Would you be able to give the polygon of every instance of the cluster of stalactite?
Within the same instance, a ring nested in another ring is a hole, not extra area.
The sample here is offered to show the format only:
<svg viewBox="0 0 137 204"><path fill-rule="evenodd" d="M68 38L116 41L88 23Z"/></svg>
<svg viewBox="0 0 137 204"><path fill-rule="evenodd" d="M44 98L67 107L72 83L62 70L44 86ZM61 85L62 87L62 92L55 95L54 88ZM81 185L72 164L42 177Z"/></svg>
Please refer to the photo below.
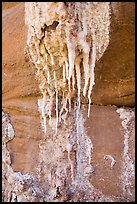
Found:
<svg viewBox="0 0 137 204"><path fill-rule="evenodd" d="M26 3L26 17L25 21L28 26L27 51L36 68L36 73L40 81L40 88L43 95L43 99L41 103L41 111L46 133L46 124L47 116L51 122L52 115L56 114L56 132L58 124L61 120L65 120L66 115L71 111L72 101L73 98L77 98L76 102L78 107L80 108L81 100L81 94L89 100L88 117L90 112L91 96L92 90L95 83L94 71L96 62L102 55L108 46L109 40L110 11L109 2L105 3L93 2L58 2L48 2L44 3L34 2Z"/></svg>

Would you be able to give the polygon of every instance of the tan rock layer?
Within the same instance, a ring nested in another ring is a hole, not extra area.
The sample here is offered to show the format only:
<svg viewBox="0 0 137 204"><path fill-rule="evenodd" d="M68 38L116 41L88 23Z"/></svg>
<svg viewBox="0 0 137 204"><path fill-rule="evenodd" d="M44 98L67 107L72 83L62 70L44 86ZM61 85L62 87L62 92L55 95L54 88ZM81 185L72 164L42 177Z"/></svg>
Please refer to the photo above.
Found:
<svg viewBox="0 0 137 204"><path fill-rule="evenodd" d="M129 195L128 188L123 192L123 185L121 185L122 177L121 153L123 153L124 147L124 136L120 129L122 128L120 119L118 119L118 114L114 114L115 108L95 106L91 106L92 114L87 122L87 110L82 106L82 112L79 113L79 117L75 117L76 112L72 110L72 115L68 118L64 116L64 124L59 123L58 134L55 136L55 119L51 120L51 124L48 124L46 137L42 132L40 125L40 117L38 110L37 99L40 99L40 94L33 70L28 65L24 56L24 48L26 41L26 29L24 25L24 8L22 4L10 10L3 12L3 70L2 74L3 84L3 108L9 112L11 116L12 125L15 132L8 130L12 130L11 125L8 125L6 132L7 135L15 133L15 137L3 146L4 153L3 174L3 201L35 202L60 201L110 201L134 201L134 176L127 176L128 182L131 182L130 191L133 195ZM106 88L106 97L107 95L107 85L99 87L97 104L101 100L105 105L109 99L109 103L115 103L115 99L117 95L117 85L119 86L117 79L122 78L123 82L119 94L126 96L131 90L125 85L125 93L123 93L122 86L128 79L132 88L131 76L134 83L133 65L128 67L132 71L128 75L122 70L112 66L111 75L108 68L102 72L106 65L97 70L96 79L101 79L100 73L104 73L103 78L108 82L111 77L112 84L108 83L109 85L113 85L113 76L115 76L114 94L115 98L110 96L107 100L99 97L100 93L102 93L101 88ZM134 161L134 125L134 116L128 124L130 129L129 140L129 153L132 160ZM130 25L130 30L133 26L133 14L134 6L129 6L127 16L127 22L131 21L126 28ZM116 162L111 169L111 161L112 157ZM127 9L127 4L123 4L124 6L125 12ZM131 50L125 49L125 55ZM128 97L122 103L127 104ZM54 28L54 25L47 27L47 29ZM126 38L127 46L131 43ZM108 159L103 158L107 155L111 155ZM84 177L87 184L83 185ZM122 23L126 17L122 16ZM123 42L120 43L119 46L123 47ZM71 182L75 177L77 180ZM90 160L92 165L88 165ZM4 131L2 136L5 138ZM121 104L121 98L118 103ZM89 155L91 152L91 161ZM81 167L83 172L79 171ZM79 186L79 177L81 183ZM117 16L119 12L114 14ZM109 180L111 176L112 182ZM132 33L129 32L133 38ZM131 18L128 18L129 14ZM132 97L130 102L132 103Z"/></svg>

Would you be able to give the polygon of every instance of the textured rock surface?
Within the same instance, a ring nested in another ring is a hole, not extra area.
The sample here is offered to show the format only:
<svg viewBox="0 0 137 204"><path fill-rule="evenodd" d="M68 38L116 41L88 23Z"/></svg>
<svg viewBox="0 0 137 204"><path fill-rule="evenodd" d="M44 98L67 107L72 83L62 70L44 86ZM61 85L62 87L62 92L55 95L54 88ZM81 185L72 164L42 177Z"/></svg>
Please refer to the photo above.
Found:
<svg viewBox="0 0 137 204"><path fill-rule="evenodd" d="M8 9L19 4L21 3L19 2L7 2L9 3L5 2L2 2L2 10Z"/></svg>
<svg viewBox="0 0 137 204"><path fill-rule="evenodd" d="M39 82L35 78L35 70L30 64L24 53L27 37L26 38L27 30L24 21L24 4L22 3L13 8L3 11L3 24L2 53L3 67L2 71L3 97L3 163L3 201L12 202L16 201L20 202L69 201L134 201L134 148L134 109L121 109L116 112L117 107L105 106L91 106L91 113L90 118L87 118L87 105L82 105L80 113L74 108L69 117L66 117L66 123L59 123L58 134L55 134L55 126L56 122L54 118L49 122L51 122L47 127L47 134L45 135L41 127L41 109L38 110L38 99L40 104L42 100L42 95L39 89ZM102 58L97 62L95 70L95 84L92 95L93 99L92 101L98 104L134 105L134 11L134 3L127 3L112 3L112 15L110 43ZM124 39L119 43L120 38ZM124 97L119 97L121 93ZM7 116L5 112L10 113ZM121 123L124 119L126 121ZM126 162L129 161L130 165ZM124 71L126 66L126 72Z"/></svg>
<svg viewBox="0 0 137 204"><path fill-rule="evenodd" d="M96 84L93 89L92 100L96 103L108 105L109 104L114 104L118 106L134 106L135 102L135 79L134 81L135 73L134 74L135 66L135 54L134 56L135 44L135 6L134 2L128 3L130 2L111 2L111 19L110 36L110 40L109 45L106 51L101 59L96 63L95 74Z"/></svg>
<svg viewBox="0 0 137 204"><path fill-rule="evenodd" d="M13 162L15 169L19 171L21 170L25 173L27 171L32 170L36 163L37 154L35 150L38 150L38 145L36 145L35 140L39 140L42 134L41 127L39 119L39 115L37 107L37 99L38 95L40 95L37 81L35 80L35 76L33 70L26 61L24 53L24 49L26 44L26 28L24 22L24 4L21 4L8 10L3 11L3 24L2 53L3 68L2 71L2 105L4 110L10 113L11 119L13 122L15 130L15 134L17 137L10 143L14 157ZM28 149L28 142L33 145ZM23 156L24 160L21 160ZM22 155L27 155L25 157ZM16 161L14 164L14 160Z"/></svg>
<svg viewBox="0 0 137 204"><path fill-rule="evenodd" d="M38 185L37 179L33 176L28 174L24 174L24 175L20 172L14 172L11 166L12 162L11 155L8 149L7 144L10 140L13 140L15 135L14 128L11 123L11 122L10 118L8 114L2 111L2 201L7 202L34 202L39 201L37 202L43 201L43 194L42 190Z"/></svg>
<svg viewBox="0 0 137 204"><path fill-rule="evenodd" d="M84 113L88 106L82 106L82 112L77 111L68 118L67 124L62 126L58 131L58 135L54 134L54 130L49 133L47 137L35 142L39 144L39 153L37 153L38 161L34 169L25 174L19 172L15 172L12 168L11 163L10 153L7 148L8 137L14 141L12 131L7 134L7 138L5 141L5 135L7 124L7 117L3 113L3 141L6 143L3 146L3 150L7 154L3 153L3 200L8 201L14 199L18 200L39 201L46 201L51 200L56 202L61 201L95 201L99 202L108 201L134 201L135 192L134 191L134 156L131 150L134 149L134 143L130 142L134 136L134 110L121 108L112 107L92 106L92 115L88 120ZM125 124L124 119L126 119L126 126L128 129L123 128L121 124ZM21 184L17 182L24 180ZM25 160L23 156L21 160ZM8 194L5 192L7 188ZM121 113L120 118L118 113ZM31 146L28 143L28 148ZM113 158L115 162L113 164Z"/></svg>
<svg viewBox="0 0 137 204"><path fill-rule="evenodd" d="M92 164L96 170L91 177L91 181L94 186L99 189L104 193L108 195L113 195L117 196L119 195L130 198L132 200L134 200L135 193L134 188L135 183L134 178L134 162L133 154L132 149L134 152L135 146L134 140L135 138L135 134L133 126L134 126L134 109L126 109L122 108L118 109L115 107L110 106L103 107L105 106L92 106L92 116L88 119L85 114L85 106L83 110L85 121L85 126L87 133L92 141L93 145ZM124 124L126 121L126 129L120 124ZM123 117L117 115L123 112ZM110 155L109 157L105 157L106 155ZM113 166L113 158L115 162ZM125 176L126 178L122 177Z"/></svg>
<svg viewBox="0 0 137 204"><path fill-rule="evenodd" d="M122 2L124 3L111 3L112 10L111 13L110 41L107 49L105 53L101 59L96 63L95 74L95 86L93 87L92 100L95 103L105 105L110 104L130 106L134 106L134 3ZM3 101L8 97L8 94L5 94L9 89L9 85L5 84L7 71L9 66L14 67L18 67L17 61L20 65L24 63L24 49L26 42L26 38L27 32L26 27L24 24L24 8L23 3L20 5L7 11L3 11L3 50L2 54L3 60L3 90ZM31 70L25 69L27 70L22 69L22 73L23 75L22 79L30 84L29 82L35 78L31 77L33 70L30 75L29 72ZM27 92L25 87L32 92L35 90L35 93L40 91L34 86L37 82L35 81L35 83L31 83L31 87L25 86L19 90L22 92L23 90ZM14 88L22 84L15 85L19 81L18 80L12 82ZM9 38L9 34L12 39L12 41L8 44ZM12 73L16 76L21 76L18 74L17 73ZM8 55L12 56L8 60ZM18 69L12 68L13 71ZM18 53L14 56L13 53ZM18 52L19 49L22 52ZM28 63L24 65L28 66ZM9 26L12 24L12 27ZM7 52L6 50L10 50ZM16 91L17 94L17 88Z"/></svg>

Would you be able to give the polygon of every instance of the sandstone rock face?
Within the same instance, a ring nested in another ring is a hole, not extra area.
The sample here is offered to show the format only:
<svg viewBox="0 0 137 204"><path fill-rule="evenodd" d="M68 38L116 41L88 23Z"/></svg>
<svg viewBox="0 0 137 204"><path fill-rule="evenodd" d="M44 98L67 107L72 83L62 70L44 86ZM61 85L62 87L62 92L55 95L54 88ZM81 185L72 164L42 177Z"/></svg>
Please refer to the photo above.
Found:
<svg viewBox="0 0 137 204"><path fill-rule="evenodd" d="M135 75L134 71L135 61L134 50L135 40L134 36L135 36L134 24L135 20L135 7L134 3L122 2L111 2L111 17L110 36L110 40L109 45L102 58L96 63L95 74L95 85L93 90L92 99L93 103L101 104L105 105L114 104L118 106L134 106L135 102L135 80L134 82Z"/></svg>
<svg viewBox="0 0 137 204"><path fill-rule="evenodd" d="M15 200L19 202L44 201L75 201L73 202L84 201L110 202L119 201L134 201L135 192L134 191L134 155L132 151L135 142L131 143L132 138L134 138L134 110L128 109L112 107L92 106L92 115L88 120L85 114L85 110L88 107L83 105L81 111L77 110L67 119L67 123L60 127L57 136L52 129L46 137L39 141L39 154L37 154L38 160L37 164L35 167L35 172L31 170L27 173L16 172L12 169L10 155L6 143L9 141L4 139L7 125L7 118L5 113L3 113L3 141L5 141L5 145L3 145L3 151L8 153L3 154L3 200L9 202ZM10 131L7 136L13 140L12 131Z"/></svg>
<svg viewBox="0 0 137 204"><path fill-rule="evenodd" d="M8 2L2 2L2 10L5 10L10 8L19 4L21 2L12 2L6 3Z"/></svg>
<svg viewBox="0 0 137 204"><path fill-rule="evenodd" d="M15 170L20 171L26 172L33 169L36 163L36 154L34 153L38 151L38 146L34 141L40 139L42 134L41 127L39 119L39 114L37 108L37 97L41 95L39 89L37 81L35 79L35 75L33 70L30 66L25 57L24 53L24 49L26 45L26 28L24 22L24 4L21 4L16 7L12 7L7 13L7 10L3 11L3 27L2 50L2 59L3 63L2 78L2 104L4 111L9 112L14 125L15 133L15 138L10 143L12 149L13 157L13 164L15 164ZM28 142L33 145L28 149ZM24 158L22 161L22 157Z"/></svg>
<svg viewBox="0 0 137 204"><path fill-rule="evenodd" d="M87 117L88 107L88 94L84 98L82 94L85 83L85 76L81 74L81 78L76 78L76 73L70 72L71 90L74 84L76 91L71 98L69 95L69 78L65 77L68 81L64 87L63 83L63 76L62 67L57 71L57 83L52 82L48 84L48 78L45 80L47 72L43 72L42 56L40 54L40 48L36 47L30 55L26 55L27 50L25 50L26 44L29 46L35 32L39 40L32 41L36 46L40 39L46 37L41 33L37 32L45 29L45 34L51 39L50 44L45 40L46 46L48 46L47 64L53 78L55 77L53 63L57 66L61 59L60 55L62 51L60 46L55 44L60 43L59 38L54 38L54 43L51 38L58 30L67 17L66 29L68 27L74 35L77 43L81 41L77 36L77 30L84 29L83 36L84 42L90 43L92 53L96 50L96 61L92 54L91 58L95 63L95 68L92 62L90 65L93 69L92 75L95 79L88 78L93 86L91 97L92 102L105 105L134 106L134 3L114 3L100 4L100 6L105 6L103 18L106 18L106 29L101 31L99 22L99 17L93 17L93 22L92 27L96 30L95 34L88 23L82 22L83 17L86 21L86 12L76 15L81 8L88 9L90 6L92 14L97 14L99 10L98 3L89 4L79 3L75 5L68 2L64 2L43 3L43 8L41 12L40 8L41 3L35 2L29 4L34 4L33 7L26 7L31 14L26 23L31 25L33 21L33 15L36 14L36 20L30 29L27 37L28 28L25 24L25 9L23 3L4 11L3 12L3 27L2 50L3 68L2 72L3 94L2 133L3 143L3 182L3 201L8 202L43 202L52 201L56 202L63 201L75 202L82 201L94 202L135 201L134 167L135 159L134 144L134 108L118 108L115 106L105 106L91 105L91 109L89 118ZM65 88L64 99L68 93L67 103L62 110L61 118L57 117L61 109L62 93ZM89 48L86 44L87 49L83 45L83 51L82 55L85 60L81 68L81 70L88 65L86 55ZM74 51L71 42L73 36L68 33L69 49ZM76 103L80 93L81 91L81 107ZM46 11L56 15L43 15L49 5L50 9ZM39 22L46 22L45 27L39 26ZM76 82L80 79L81 81L81 90ZM102 35L102 41L99 41L100 32ZM69 112L70 99L71 99L71 111ZM53 51L49 45L55 45ZM87 24L87 31L82 27ZM35 58L40 58L41 61L35 61ZM52 94L47 97L46 91ZM98 28L94 27L94 23L98 24ZM28 57L32 57L33 65ZM88 83L87 91L91 88ZM96 36L98 44L94 42ZM66 52L61 55L67 57ZM56 50L57 56L54 56ZM77 19L81 19L80 23ZM67 41L62 40L62 43Z"/></svg>
<svg viewBox="0 0 137 204"><path fill-rule="evenodd" d="M20 172L14 172L11 166L12 160L11 161L11 156L8 150L7 145L8 142L13 139L15 135L13 126L12 126L9 115L4 112L2 112L2 160L3 161L2 166L2 201L7 202L39 202L43 201L43 194L42 189L39 188L37 180L34 176L28 174L24 174L24 175Z"/></svg>

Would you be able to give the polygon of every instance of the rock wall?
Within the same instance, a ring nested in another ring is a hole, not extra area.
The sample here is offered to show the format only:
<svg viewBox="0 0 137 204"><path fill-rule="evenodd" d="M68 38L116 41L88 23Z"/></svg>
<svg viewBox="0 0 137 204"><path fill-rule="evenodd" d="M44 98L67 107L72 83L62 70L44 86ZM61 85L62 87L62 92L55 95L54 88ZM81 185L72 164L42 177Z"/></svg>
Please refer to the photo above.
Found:
<svg viewBox="0 0 137 204"><path fill-rule="evenodd" d="M134 171L134 153L132 150L134 147L134 111L130 109L111 107L102 107L92 106L92 116L89 118L85 117L87 106L82 106L82 111L78 110L67 119L67 124L61 126L58 131L58 135L54 134L54 130L47 134L46 138L39 141L39 153L37 153L38 161L35 167L35 172L31 170L26 173L19 172L14 170L15 167L11 165L12 161L11 153L8 149L8 142L10 139L14 140L14 132L8 115L3 112L2 120L3 124L3 201L10 202L39 202L52 201L56 202L63 201L72 201L76 202L80 201L103 202L121 202L134 201L135 192Z"/></svg>
<svg viewBox="0 0 137 204"><path fill-rule="evenodd" d="M102 57L96 64L95 72L96 86L94 86L92 97L92 101L95 103L105 105L114 104L118 106L125 106L134 107L135 103L135 74L134 70L135 64L135 9L134 11L135 6L134 2L130 3L126 2L111 2L110 7L111 5L111 16L110 37L110 41L108 47L106 51Z"/></svg>
<svg viewBox="0 0 137 204"><path fill-rule="evenodd" d="M134 30L134 3L100 3L96 2L90 3L49 2L45 3L31 2L26 2L26 9L23 3L17 6L3 12L3 69L2 73L3 93L3 111L2 115L3 129L3 201L8 202L43 202L52 201L57 202L62 201L75 202L87 201L95 202L134 201L135 197L134 170L134 108L118 108L115 106L101 106L95 105L87 106L91 103L89 95L93 103L100 104L105 104L127 105L134 106L134 64L132 63L134 56L133 46ZM120 60L122 58L117 58L117 66L109 62L118 55L113 51L118 44L122 49L127 46L123 55L123 65ZM126 32L127 41L121 40L120 45L117 40L119 35L124 36L127 25L131 35L130 41ZM131 64L128 67L128 72L124 73L125 66L127 61ZM123 101L122 95L117 99L118 94L127 94ZM117 31L117 37L116 35L117 25L123 29ZM108 85L104 84L104 77L106 77ZM24 18L26 22L28 27L24 25ZM128 10L127 16L125 18L125 12ZM129 14L131 20L127 20ZM93 22L89 25L89 19ZM125 83L125 87L119 83ZM24 51L27 41L27 46L25 52ZM112 79L116 79L117 84ZM111 71L109 75L107 70ZM86 90L86 94L82 93ZM87 11L90 11L87 16ZM44 54L46 49L47 54ZM123 73L126 75L119 75ZM101 17L97 14L100 13Z"/></svg>

